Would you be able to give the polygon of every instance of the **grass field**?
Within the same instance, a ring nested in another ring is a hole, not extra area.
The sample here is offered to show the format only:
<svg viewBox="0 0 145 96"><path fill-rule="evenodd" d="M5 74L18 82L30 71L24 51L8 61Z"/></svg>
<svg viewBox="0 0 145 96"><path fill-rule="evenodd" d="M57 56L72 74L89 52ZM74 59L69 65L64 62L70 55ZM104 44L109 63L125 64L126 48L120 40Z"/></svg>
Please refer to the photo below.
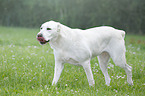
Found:
<svg viewBox="0 0 145 96"><path fill-rule="evenodd" d="M0 27L0 96L145 96L145 36L127 35L125 39L126 43L126 56L128 64L133 67L133 78L134 84L133 86L129 86L126 79L126 75L124 70L119 67L115 66L111 59L108 66L108 70L111 78L111 85L106 87L104 77L99 67L100 66L94 63L98 62L96 57L91 61L91 65L96 85L93 87L89 87L86 75L82 67L68 64L65 64L65 67L58 82L57 86L51 86L52 81L54 72L54 58L53 51L48 44L43 46L39 45L38 41L36 39L36 35L39 30L40 29L36 29L14 28Z"/></svg>

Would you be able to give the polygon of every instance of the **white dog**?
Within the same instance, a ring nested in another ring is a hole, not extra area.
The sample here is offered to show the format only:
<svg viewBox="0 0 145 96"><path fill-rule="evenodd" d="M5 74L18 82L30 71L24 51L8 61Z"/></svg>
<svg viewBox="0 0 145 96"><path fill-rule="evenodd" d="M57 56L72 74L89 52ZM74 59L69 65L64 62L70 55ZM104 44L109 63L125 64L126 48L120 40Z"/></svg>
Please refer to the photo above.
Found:
<svg viewBox="0 0 145 96"><path fill-rule="evenodd" d="M76 65L82 65L86 73L88 81L90 86L92 86L95 84L90 64L90 60L95 57L98 56L100 67L105 77L106 84L109 86L110 84L110 78L107 71L107 64L109 60L110 56L114 62L117 66L119 66L124 69L127 75L127 82L131 85L133 85L132 76L132 68L126 63L125 52L126 51L124 42L125 32L121 30L113 29L115 28L105 26L92 28L90 29L85 30L77 29L72 29L68 27L57 22L51 21L45 23L41 25L40 31L37 35L37 39L42 45L47 43L48 41L53 51L54 49L55 63L55 70L52 85L56 84L58 81L62 71L64 67L64 63L68 63Z"/></svg>

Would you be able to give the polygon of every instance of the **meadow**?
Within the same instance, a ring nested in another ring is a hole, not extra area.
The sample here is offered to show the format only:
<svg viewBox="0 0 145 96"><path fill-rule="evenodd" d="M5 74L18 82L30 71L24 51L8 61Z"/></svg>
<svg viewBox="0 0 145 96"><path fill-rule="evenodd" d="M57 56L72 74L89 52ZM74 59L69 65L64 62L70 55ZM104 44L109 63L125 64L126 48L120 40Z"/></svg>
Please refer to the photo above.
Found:
<svg viewBox="0 0 145 96"><path fill-rule="evenodd" d="M126 53L127 63L132 66L133 70L133 76L134 86L128 86L126 75L124 70L119 67L115 66L111 59L108 65L108 71L111 78L111 82L110 86L106 86L104 77L102 73L98 64L97 58L91 59L91 67L93 72L95 83L95 87L89 87L86 75L82 67L68 64L65 64L64 69L58 82L57 86L51 86L52 81L54 72L54 58L53 51L50 47L49 44L41 46L36 39L36 35L39 31L39 29L14 28L11 27L0 27L0 96L145 96L145 36L131 35L126 35L125 39L126 43Z"/></svg>

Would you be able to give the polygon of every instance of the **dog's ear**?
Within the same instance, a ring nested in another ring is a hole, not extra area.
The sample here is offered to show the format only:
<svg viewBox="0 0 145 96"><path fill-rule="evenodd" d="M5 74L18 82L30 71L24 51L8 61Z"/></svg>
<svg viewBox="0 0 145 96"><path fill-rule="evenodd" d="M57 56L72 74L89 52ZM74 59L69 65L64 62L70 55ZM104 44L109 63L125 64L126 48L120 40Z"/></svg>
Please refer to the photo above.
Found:
<svg viewBox="0 0 145 96"><path fill-rule="evenodd" d="M58 22L57 28L57 32L60 32L61 30L60 22L59 24Z"/></svg>

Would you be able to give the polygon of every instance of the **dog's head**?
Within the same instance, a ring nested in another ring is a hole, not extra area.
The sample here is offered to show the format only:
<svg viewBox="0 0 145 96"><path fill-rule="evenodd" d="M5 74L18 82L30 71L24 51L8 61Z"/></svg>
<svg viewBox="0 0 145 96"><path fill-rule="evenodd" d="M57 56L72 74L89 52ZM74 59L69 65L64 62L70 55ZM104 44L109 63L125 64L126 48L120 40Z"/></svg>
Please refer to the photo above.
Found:
<svg viewBox="0 0 145 96"><path fill-rule="evenodd" d="M50 22L47 22L41 25L43 26L40 27L40 31L37 35L37 40L41 43L39 44L43 44L41 45L45 44L50 41L56 38L57 38L60 28L59 30L60 24L60 23L52 21L48 21Z"/></svg>

